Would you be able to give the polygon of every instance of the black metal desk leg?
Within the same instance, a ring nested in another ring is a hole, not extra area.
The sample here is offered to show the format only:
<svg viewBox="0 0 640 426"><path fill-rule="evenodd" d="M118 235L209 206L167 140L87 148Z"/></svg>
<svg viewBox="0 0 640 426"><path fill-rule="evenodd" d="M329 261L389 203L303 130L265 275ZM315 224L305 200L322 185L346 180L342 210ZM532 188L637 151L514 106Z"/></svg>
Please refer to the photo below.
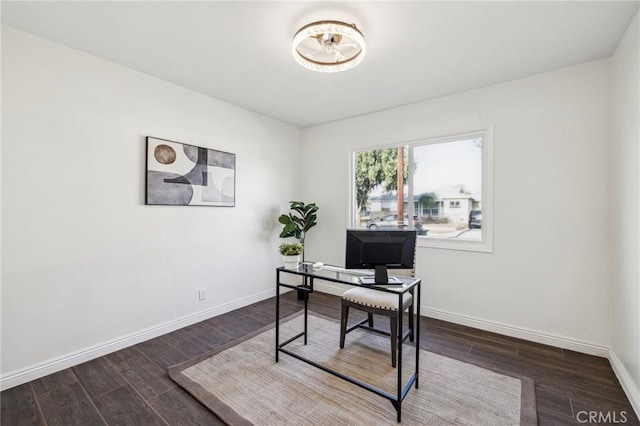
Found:
<svg viewBox="0 0 640 426"><path fill-rule="evenodd" d="M313 290L313 284L314 278L305 276L304 279L304 286L308 291L305 296L304 301L304 345L307 345L308 333L308 301Z"/></svg>
<svg viewBox="0 0 640 426"><path fill-rule="evenodd" d="M278 362L279 360L279 332L280 302L280 297L279 299L280 294L279 290L280 286L280 271L276 269L276 311L275 334L275 361Z"/></svg>
<svg viewBox="0 0 640 426"><path fill-rule="evenodd" d="M308 333L308 300L310 295L308 292L305 294L304 301L304 345L307 345ZM307 277L304 277L304 284L306 288L307 286Z"/></svg>
<svg viewBox="0 0 640 426"><path fill-rule="evenodd" d="M419 364L420 342L420 326L421 298L421 281L416 285L417 297L417 303L415 311L416 315L415 316L414 331L415 329L415 338L416 360L415 358L416 371L415 388L418 389L419 387Z"/></svg>
<svg viewBox="0 0 640 426"><path fill-rule="evenodd" d="M404 343L402 336L403 336L403 316L404 310L403 308L404 294L400 292L399 297L399 305L398 303L399 311L397 317L397 328L398 332L394 339L398 339L397 352L397 397L398 405L397 409L398 421L399 423L400 421L402 398L402 368L403 360L402 356L403 350L402 350Z"/></svg>

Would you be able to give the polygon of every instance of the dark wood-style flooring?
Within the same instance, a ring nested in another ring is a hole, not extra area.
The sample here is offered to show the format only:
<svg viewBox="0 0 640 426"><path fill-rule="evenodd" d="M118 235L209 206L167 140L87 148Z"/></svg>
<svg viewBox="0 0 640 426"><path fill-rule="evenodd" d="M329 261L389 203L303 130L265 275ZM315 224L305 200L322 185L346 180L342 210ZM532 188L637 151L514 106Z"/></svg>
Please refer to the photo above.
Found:
<svg viewBox="0 0 640 426"><path fill-rule="evenodd" d="M170 380L166 372L167 367L190 359L274 321L274 298L264 301L227 313L5 391L1 393L1 418L3 426L24 425L203 425L219 425L223 422ZM613 372L608 360L500 335L442 321L421 317L421 348L464 361L487 364L533 378L535 382L539 425L583 425L575 417L580 411L610 413L609 420L620 422L623 411L628 425L640 425L639 421ZM324 315L339 319L340 305L338 297L315 292L310 299L310 309ZM300 310L301 304L291 293L282 298L282 317ZM350 316L350 323L358 318L355 310ZM579 419L587 419L584 413Z"/></svg>

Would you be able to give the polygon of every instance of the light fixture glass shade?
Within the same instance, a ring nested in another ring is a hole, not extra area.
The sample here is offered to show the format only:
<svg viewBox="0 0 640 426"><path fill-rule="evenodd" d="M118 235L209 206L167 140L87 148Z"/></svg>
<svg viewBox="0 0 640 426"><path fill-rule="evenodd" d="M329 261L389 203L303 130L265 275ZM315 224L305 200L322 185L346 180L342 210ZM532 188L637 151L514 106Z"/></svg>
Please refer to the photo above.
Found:
<svg viewBox="0 0 640 426"><path fill-rule="evenodd" d="M293 38L292 53L298 63L308 69L320 72L337 72L347 70L356 66L364 58L366 50L364 36L354 25L338 21L319 21L307 25L299 29Z"/></svg>

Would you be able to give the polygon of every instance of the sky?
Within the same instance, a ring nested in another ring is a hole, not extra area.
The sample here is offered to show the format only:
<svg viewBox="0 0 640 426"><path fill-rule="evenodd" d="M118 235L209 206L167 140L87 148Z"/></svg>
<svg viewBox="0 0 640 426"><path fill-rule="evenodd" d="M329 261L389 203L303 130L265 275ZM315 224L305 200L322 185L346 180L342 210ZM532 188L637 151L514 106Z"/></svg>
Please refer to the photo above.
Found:
<svg viewBox="0 0 640 426"><path fill-rule="evenodd" d="M462 184L466 191L471 193L477 201L481 199L481 138L418 146L414 148L414 161L416 165L414 172L414 194L417 195L426 192L436 192L441 197L446 189L457 190Z"/></svg>

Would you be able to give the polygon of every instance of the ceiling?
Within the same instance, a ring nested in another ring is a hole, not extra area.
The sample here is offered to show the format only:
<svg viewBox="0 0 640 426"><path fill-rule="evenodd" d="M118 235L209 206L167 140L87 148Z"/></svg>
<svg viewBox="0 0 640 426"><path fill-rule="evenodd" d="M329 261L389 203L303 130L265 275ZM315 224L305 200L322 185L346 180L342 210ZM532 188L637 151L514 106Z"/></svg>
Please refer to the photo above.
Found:
<svg viewBox="0 0 640 426"><path fill-rule="evenodd" d="M128 2L94 1L52 2L2 1L2 21L6 24L247 109L302 128L486 86L610 56L638 8L639 1L501 2L378 2L226 2L212 1ZM297 29L307 23L322 19L340 20L357 25L367 40L367 55L357 68L341 73L329 74L310 72L296 63L291 54L291 41Z"/></svg>

